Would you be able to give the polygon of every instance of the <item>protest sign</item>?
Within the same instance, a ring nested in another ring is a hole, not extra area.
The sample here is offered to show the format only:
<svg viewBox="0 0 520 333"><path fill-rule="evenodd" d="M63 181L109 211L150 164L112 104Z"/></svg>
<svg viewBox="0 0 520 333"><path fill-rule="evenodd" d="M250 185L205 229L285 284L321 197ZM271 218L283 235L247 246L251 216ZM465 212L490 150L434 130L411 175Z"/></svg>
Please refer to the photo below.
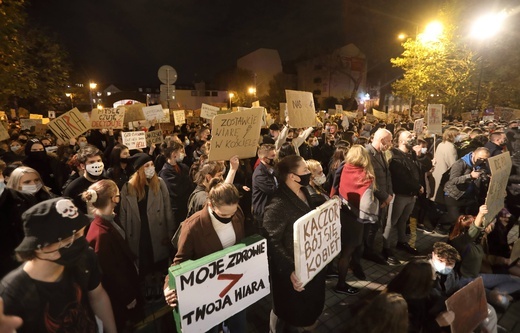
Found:
<svg viewBox="0 0 520 333"><path fill-rule="evenodd" d="M48 126L45 124L36 124L35 127L34 132L37 137L41 137L45 136L46 132L47 132Z"/></svg>
<svg viewBox="0 0 520 333"><path fill-rule="evenodd" d="M260 107L260 102L258 99L256 102L255 100L252 104L253 109L255 107Z"/></svg>
<svg viewBox="0 0 520 333"><path fill-rule="evenodd" d="M0 120L7 120L7 116L5 112L6 111L0 111Z"/></svg>
<svg viewBox="0 0 520 333"><path fill-rule="evenodd" d="M413 130L416 134L418 136L422 134L424 125L424 118L421 118L414 121L414 126Z"/></svg>
<svg viewBox="0 0 520 333"><path fill-rule="evenodd" d="M87 112L81 112L81 114L86 121L86 122L90 124L91 123L90 114ZM94 108L93 110L90 112L93 112Z"/></svg>
<svg viewBox="0 0 520 333"><path fill-rule="evenodd" d="M159 123L169 123L171 122L170 111L169 109L163 109L163 115L162 119L158 120Z"/></svg>
<svg viewBox="0 0 520 333"><path fill-rule="evenodd" d="M127 146L129 150L136 149L142 149L146 147L147 145L146 136L144 131L135 131L131 132L122 132L122 137L123 145Z"/></svg>
<svg viewBox="0 0 520 333"><path fill-rule="evenodd" d="M55 117L56 119L56 112L54 111L48 111L48 118L54 119Z"/></svg>
<svg viewBox="0 0 520 333"><path fill-rule="evenodd" d="M58 139L60 139L65 142L66 142L71 138L79 136L85 132L90 129L90 122L87 122L84 117L77 108L73 108L73 109L64 114L48 123L48 126Z"/></svg>
<svg viewBox="0 0 520 333"><path fill-rule="evenodd" d="M488 121L493 121L494 119L494 115L486 115L488 116L483 116L482 120L485 122Z"/></svg>
<svg viewBox="0 0 520 333"><path fill-rule="evenodd" d="M145 120L145 117L142 108L146 106L145 104L141 103L137 103L135 104L129 105L125 105L125 112L124 123L126 124L131 122Z"/></svg>
<svg viewBox="0 0 520 333"><path fill-rule="evenodd" d="M375 117L380 120L387 121L388 116L386 112L375 110L377 109L372 109L372 112Z"/></svg>
<svg viewBox="0 0 520 333"><path fill-rule="evenodd" d="M471 112L463 112L461 115L462 121L471 121L473 118L473 116Z"/></svg>
<svg viewBox="0 0 520 333"><path fill-rule="evenodd" d="M495 107L494 114L494 119L497 120L508 121L518 119L520 119L520 109L516 109L504 107Z"/></svg>
<svg viewBox="0 0 520 333"><path fill-rule="evenodd" d="M42 124L47 124L51 121L50 120L49 118L42 118Z"/></svg>
<svg viewBox="0 0 520 333"><path fill-rule="evenodd" d="M339 104L335 104L335 109L337 114L341 114L343 111L343 105Z"/></svg>
<svg viewBox="0 0 520 333"><path fill-rule="evenodd" d="M200 112L200 117L202 118L209 119L213 119L213 117L215 117L220 109L220 108L206 104L203 103Z"/></svg>
<svg viewBox="0 0 520 333"><path fill-rule="evenodd" d="M357 118L357 114L356 112L348 111L343 111L342 113L350 120L356 119Z"/></svg>
<svg viewBox="0 0 520 333"><path fill-rule="evenodd" d="M293 226L294 238L295 273L299 280L305 285L341 252L341 234L340 213L341 203L338 197L334 197L296 221Z"/></svg>
<svg viewBox="0 0 520 333"><path fill-rule="evenodd" d="M177 291L178 305L174 312L178 332L205 332L238 312L243 310L269 294L270 290L267 256L267 241L260 236L254 235L245 239L240 243L197 260L185 262L169 268L169 287Z"/></svg>
<svg viewBox="0 0 520 333"><path fill-rule="evenodd" d="M42 120L40 119L20 119L20 124L21 130L27 130L34 131L35 126L42 123Z"/></svg>
<svg viewBox="0 0 520 333"><path fill-rule="evenodd" d="M286 94L287 108L289 117L289 121L291 126L296 128L300 128L314 126L316 125L315 114L315 108L313 96L311 92L300 91L290 90L285 90Z"/></svg>
<svg viewBox="0 0 520 333"><path fill-rule="evenodd" d="M488 190L485 202L489 211L485 216L486 225L490 223L492 220L504 206L504 202L506 194L506 189L509 177L512 167L511 157L509 152L505 152L501 154L487 159L488 164L491 172L491 177L489 180Z"/></svg>
<svg viewBox="0 0 520 333"><path fill-rule="evenodd" d="M157 120L161 120L164 116L162 105L155 105L151 106L143 107L142 110L146 120L150 121Z"/></svg>
<svg viewBox="0 0 520 333"><path fill-rule="evenodd" d="M452 333L462 333L473 332L480 323L487 318L488 312L486 297L486 293L484 287L482 277L477 278L456 292L446 300L446 307L448 311L453 311L455 315L454 321L450 324Z"/></svg>
<svg viewBox="0 0 520 333"><path fill-rule="evenodd" d="M147 146L149 146L149 147L155 144L159 144L163 142L163 139L162 130L154 130L156 131L152 131L146 132L146 138Z"/></svg>
<svg viewBox="0 0 520 333"><path fill-rule="evenodd" d="M335 115L336 115L336 111L337 113L336 109L328 109L327 112L330 116Z"/></svg>
<svg viewBox="0 0 520 333"><path fill-rule="evenodd" d="M431 135L432 134L442 135L442 117L443 105L441 104L430 104L428 105L427 114L427 123L428 131Z"/></svg>
<svg viewBox="0 0 520 333"><path fill-rule="evenodd" d="M18 110L19 119L20 118L22 118L29 119L30 115L29 111L26 109L22 107L21 106Z"/></svg>
<svg viewBox="0 0 520 333"><path fill-rule="evenodd" d="M260 134L262 120L263 108L252 108L243 111L214 116L213 123L211 146L209 154L209 161L228 160L234 155L238 155L240 159L252 157L256 156Z"/></svg>
<svg viewBox="0 0 520 333"><path fill-rule="evenodd" d="M174 121L175 125L181 125L186 123L186 119L185 112L184 110L174 110L173 113Z"/></svg>
<svg viewBox="0 0 520 333"><path fill-rule="evenodd" d="M42 115L38 114L30 114L29 117L29 119L42 119L43 117Z"/></svg>
<svg viewBox="0 0 520 333"><path fill-rule="evenodd" d="M119 108L115 108L93 109L91 117L91 128L96 129L123 129L124 125L125 109L126 108L123 107Z"/></svg>
<svg viewBox="0 0 520 333"><path fill-rule="evenodd" d="M3 122L1 122L0 125L0 141L6 140L10 138L10 136L6 128L7 123Z"/></svg>

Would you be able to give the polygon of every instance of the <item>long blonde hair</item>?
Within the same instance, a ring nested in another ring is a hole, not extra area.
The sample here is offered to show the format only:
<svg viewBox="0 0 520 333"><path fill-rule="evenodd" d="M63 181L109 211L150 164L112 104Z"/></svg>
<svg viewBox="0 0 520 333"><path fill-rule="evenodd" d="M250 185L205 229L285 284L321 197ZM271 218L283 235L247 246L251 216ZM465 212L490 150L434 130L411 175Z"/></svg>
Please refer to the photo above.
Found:
<svg viewBox="0 0 520 333"><path fill-rule="evenodd" d="M148 184L150 188L153 192L155 194L159 193L160 189L160 182L156 172L151 179L147 179L144 172L144 164L133 174L128 182L128 193L133 196L136 196L138 201L141 201L145 196L145 186Z"/></svg>
<svg viewBox="0 0 520 333"><path fill-rule="evenodd" d="M21 190L21 188L20 181L23 175L32 173L33 174L37 175L42 185L41 189L50 195L50 192L43 182L43 181L38 171L32 168L25 166L20 166L12 171L12 172L6 185L7 188L9 188L17 190Z"/></svg>
<svg viewBox="0 0 520 333"><path fill-rule="evenodd" d="M371 161L368 151L362 146L356 144L351 147L348 152L345 158L345 162L352 165L356 166L361 167L365 170L365 180L372 180L374 189L376 188L376 183L374 170Z"/></svg>

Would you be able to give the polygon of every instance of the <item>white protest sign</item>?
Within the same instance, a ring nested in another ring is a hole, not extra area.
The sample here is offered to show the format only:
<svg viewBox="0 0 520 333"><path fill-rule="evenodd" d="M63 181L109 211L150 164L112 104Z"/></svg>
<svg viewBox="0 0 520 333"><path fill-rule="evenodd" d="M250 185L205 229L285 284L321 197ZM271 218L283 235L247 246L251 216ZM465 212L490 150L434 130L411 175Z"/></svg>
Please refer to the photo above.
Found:
<svg viewBox="0 0 520 333"><path fill-rule="evenodd" d="M42 124L42 119L20 119L20 124L21 130L34 130L34 127L38 124Z"/></svg>
<svg viewBox="0 0 520 333"><path fill-rule="evenodd" d="M145 119L151 121L156 120L160 120L164 118L164 114L163 109L161 105L152 105L154 106L143 107L142 109Z"/></svg>
<svg viewBox="0 0 520 333"><path fill-rule="evenodd" d="M443 105L441 104L430 104L428 105L427 114L427 123L428 131L431 135L432 134L442 135L442 117Z"/></svg>
<svg viewBox="0 0 520 333"><path fill-rule="evenodd" d="M40 114L30 114L29 117L29 119L41 119L44 117Z"/></svg>
<svg viewBox="0 0 520 333"><path fill-rule="evenodd" d="M494 119L494 115L486 115L488 116L483 116L482 119L484 122L489 121L493 121Z"/></svg>
<svg viewBox="0 0 520 333"><path fill-rule="evenodd" d="M296 221L293 226L294 238L295 273L299 280L305 285L341 252L341 234L340 213L341 203L338 197L334 197Z"/></svg>
<svg viewBox="0 0 520 333"><path fill-rule="evenodd" d="M506 194L506 189L509 177L512 167L512 160L509 152L501 153L503 154L488 158L488 163L491 173L491 177L489 181L488 191L485 202L487 206L488 212L485 216L486 225L492 221L492 220L504 206L504 201Z"/></svg>
<svg viewBox="0 0 520 333"><path fill-rule="evenodd" d="M216 116L220 109L221 108L202 103L200 116L201 118L210 119L211 119Z"/></svg>
<svg viewBox="0 0 520 333"><path fill-rule="evenodd" d="M55 134L57 138L63 140L61 141L67 142L71 138L79 136L85 132L90 129L90 122L86 120L77 108L73 108L73 109L53 120L48 123L48 128Z"/></svg>
<svg viewBox="0 0 520 333"><path fill-rule="evenodd" d="M260 101L258 100L253 102L252 103L252 107L260 107Z"/></svg>
<svg viewBox="0 0 520 333"><path fill-rule="evenodd" d="M316 125L315 112L315 107L312 93L302 91L286 90L286 95L287 107L289 118L289 122L291 126L296 128L311 127Z"/></svg>
<svg viewBox="0 0 520 333"><path fill-rule="evenodd" d="M178 305L174 312L178 332L205 332L238 312L243 310L261 299L270 293L267 253L267 241L261 237L257 235L245 238L244 242L214 253L195 261L189 261L169 268L169 287L177 291Z"/></svg>
<svg viewBox="0 0 520 333"><path fill-rule="evenodd" d="M421 118L414 121L414 125L413 130L416 134L418 136L422 134L424 125L424 118Z"/></svg>
<svg viewBox="0 0 520 333"><path fill-rule="evenodd" d="M125 108L123 107L121 108L115 108L93 109L90 119L91 121L91 129L123 129L124 125Z"/></svg>
<svg viewBox="0 0 520 333"><path fill-rule="evenodd" d="M213 124L211 144L211 148L209 154L209 161L227 160L236 154L240 159L252 157L256 156L262 121L263 108L253 108L242 111L218 115L214 117Z"/></svg>
<svg viewBox="0 0 520 333"><path fill-rule="evenodd" d="M122 132L122 137L123 145L127 146L130 150L135 149L142 149L146 147L147 145L146 139L146 135L144 131L135 131L133 132Z"/></svg>
<svg viewBox="0 0 520 333"><path fill-rule="evenodd" d="M382 120L386 122L388 117L388 114L386 112L375 110L377 109L372 109L373 114L377 119Z"/></svg>
<svg viewBox="0 0 520 333"><path fill-rule="evenodd" d="M152 131L146 132L146 138L147 146L151 146L157 144L159 144L163 142L163 139L162 130L154 130L156 131Z"/></svg>
<svg viewBox="0 0 520 333"><path fill-rule="evenodd" d="M337 114L341 114L343 111L343 105L339 104L335 104L336 115Z"/></svg>
<svg viewBox="0 0 520 333"><path fill-rule="evenodd" d="M162 119L158 120L159 123L169 123L171 122L170 115L170 110L168 109L163 109L163 115Z"/></svg>
<svg viewBox="0 0 520 333"><path fill-rule="evenodd" d="M173 113L174 121L175 125L181 125L186 123L186 121L185 110L174 110Z"/></svg>

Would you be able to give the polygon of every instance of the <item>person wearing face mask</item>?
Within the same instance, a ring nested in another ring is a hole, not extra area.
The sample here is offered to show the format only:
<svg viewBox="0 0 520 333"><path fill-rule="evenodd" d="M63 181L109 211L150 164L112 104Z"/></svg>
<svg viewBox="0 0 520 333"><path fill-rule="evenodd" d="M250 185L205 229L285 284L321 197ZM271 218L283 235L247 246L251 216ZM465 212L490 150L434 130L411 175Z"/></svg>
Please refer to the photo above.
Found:
<svg viewBox="0 0 520 333"><path fill-rule="evenodd" d="M131 160L135 172L121 190L121 196L119 216L120 222L125 233L125 237L132 251L137 258L140 278L144 280L153 275L166 269L168 258L172 251L170 240L176 230L177 222L173 217L168 190L165 181L157 176L151 157L144 153L139 153L132 156Z"/></svg>
<svg viewBox="0 0 520 333"><path fill-rule="evenodd" d="M252 177L252 196L253 216L255 224L260 234L264 235L265 231L263 228L263 218L265 207L278 187L278 181L274 170L276 154L275 147L273 144L262 144L259 148L257 153L259 162L258 166L254 170Z"/></svg>
<svg viewBox="0 0 520 333"><path fill-rule="evenodd" d="M314 206L318 206L326 202L329 198L327 192L323 187L327 180L320 162L311 159L306 161L308 167L312 175L309 184L307 188Z"/></svg>
<svg viewBox="0 0 520 333"><path fill-rule="evenodd" d="M101 179L104 179L104 164L102 160L102 152L94 146L88 144L86 147L79 150L77 154L77 161L79 164L79 168L85 172L80 176L71 182L69 184L64 190L63 195L72 198L76 206L85 214L87 213L87 204L81 199L81 195L91 184L96 182Z"/></svg>
<svg viewBox="0 0 520 333"><path fill-rule="evenodd" d="M312 174L302 157L295 155L284 157L277 165L280 183L272 199L265 209L265 213L263 217L263 223L268 235L269 268L270 272L273 304L273 308L270 315L270 332L284 332L284 328L288 329L297 327L311 330L317 325L316 321L323 309L325 297L325 269L318 273L304 288L295 274L293 231L293 225L295 221L315 208L307 190Z"/></svg>
<svg viewBox="0 0 520 333"><path fill-rule="evenodd" d="M44 148L43 144L37 139L30 139L25 146L25 153L26 157L23 162L26 165L38 171L44 184L50 189L50 191L56 195L60 195L64 181L62 177L63 173L59 172L59 164L57 159L48 155Z"/></svg>
<svg viewBox="0 0 520 333"><path fill-rule="evenodd" d="M110 299L114 312L115 321L119 332L126 332L130 322L137 322L140 317L140 309L144 300L141 294L137 269L134 263L135 257L125 239L125 232L114 220L115 215L114 210L120 200L120 194L116 183L111 180L100 180L89 187L82 195L82 199L94 207L94 219L90 225L86 238L90 246L97 255L102 273L101 281Z"/></svg>
<svg viewBox="0 0 520 333"><path fill-rule="evenodd" d="M194 188L193 182L191 180L189 172L189 167L182 162L185 156L183 145L177 142L172 142L164 151L167 161L158 173L158 174L165 182L168 189L171 203L171 208L175 218L178 224L186 218L188 211L188 199Z"/></svg>
<svg viewBox="0 0 520 333"><path fill-rule="evenodd" d="M55 197L43 183L39 173L35 170L29 167L22 166L15 169L11 174L8 182L7 183L7 187L29 194L35 197L38 203L40 202L51 199Z"/></svg>
<svg viewBox="0 0 520 333"><path fill-rule="evenodd" d="M16 254L22 265L3 278L0 284L0 296L4 299L4 314L19 316L24 322L17 332L53 332L58 328L65 330L79 330L83 332L95 333L99 331L95 316L102 320L104 332L117 332L110 301L101 283L98 265L95 253L89 247L83 233L89 222L88 217L80 212L70 199L60 197L39 203L26 211L23 215L25 237L16 249Z"/></svg>
<svg viewBox="0 0 520 333"><path fill-rule="evenodd" d="M134 171L131 163L129 163L129 159L130 155L128 147L121 144L116 144L112 150L109 161L110 166L107 171L107 177L112 180L116 183L119 189L127 182Z"/></svg>
<svg viewBox="0 0 520 333"><path fill-rule="evenodd" d="M171 266L175 266L189 260L196 260L241 242L245 236L244 225L244 214L239 205L239 192L233 184L223 183L216 183L209 191L206 203L202 210L197 212L184 221L180 233L178 243L178 250ZM230 332L247 332L246 310L243 310L226 320ZM168 286L169 277L166 275L165 286L165 297L166 301L170 306L175 307L176 303L175 290L170 290ZM207 332L218 332L218 325Z"/></svg>
<svg viewBox="0 0 520 333"><path fill-rule="evenodd" d="M9 144L9 151L8 151L1 156L2 160L8 165L18 161L23 161L25 157L22 143L19 140L15 139L16 140L12 140Z"/></svg>

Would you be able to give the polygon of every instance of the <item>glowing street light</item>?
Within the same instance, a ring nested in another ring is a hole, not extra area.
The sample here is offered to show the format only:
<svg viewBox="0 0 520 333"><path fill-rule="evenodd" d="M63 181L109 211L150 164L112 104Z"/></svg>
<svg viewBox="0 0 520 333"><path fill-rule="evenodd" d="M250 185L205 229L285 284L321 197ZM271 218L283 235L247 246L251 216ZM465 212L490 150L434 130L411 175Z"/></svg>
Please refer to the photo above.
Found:
<svg viewBox="0 0 520 333"><path fill-rule="evenodd" d="M236 97L235 96L235 94L231 92L228 94L229 98L229 108L231 111L232 107L232 98Z"/></svg>
<svg viewBox="0 0 520 333"><path fill-rule="evenodd" d="M73 94L71 93L65 93L66 97L70 98L71 102L71 107L74 108L73 99Z"/></svg>
<svg viewBox="0 0 520 333"><path fill-rule="evenodd" d="M440 36L441 37L444 30L444 27L442 23L438 21L433 21L428 24L425 28L424 32L420 34L417 36L420 41L424 43L435 42L439 41Z"/></svg>
<svg viewBox="0 0 520 333"><path fill-rule="evenodd" d="M252 95L256 95L256 88L254 87L249 87L248 89L248 93Z"/></svg>
<svg viewBox="0 0 520 333"><path fill-rule="evenodd" d="M93 103L93 98L92 91L97 88L97 83L91 82L89 82L89 96L90 100L91 110L94 108Z"/></svg>

